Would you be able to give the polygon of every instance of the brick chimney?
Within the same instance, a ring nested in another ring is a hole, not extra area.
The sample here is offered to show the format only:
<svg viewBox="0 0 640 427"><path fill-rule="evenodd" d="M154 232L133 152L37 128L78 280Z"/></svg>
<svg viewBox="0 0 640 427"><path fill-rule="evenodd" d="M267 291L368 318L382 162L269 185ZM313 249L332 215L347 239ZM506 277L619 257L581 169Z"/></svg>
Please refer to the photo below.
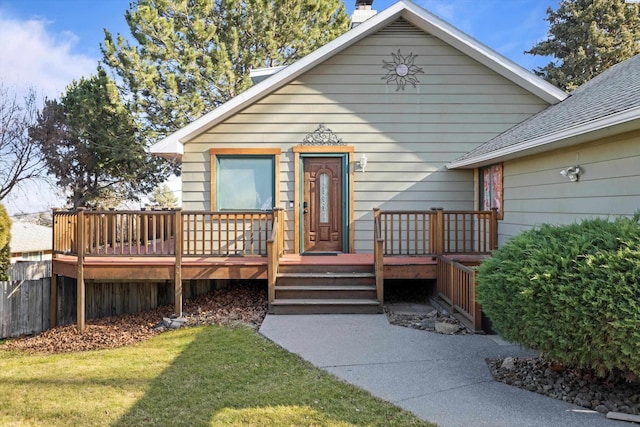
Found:
<svg viewBox="0 0 640 427"><path fill-rule="evenodd" d="M372 6L373 0L356 0L354 13L351 18L351 22L350 29L354 28L371 17L377 14L377 10L372 10Z"/></svg>

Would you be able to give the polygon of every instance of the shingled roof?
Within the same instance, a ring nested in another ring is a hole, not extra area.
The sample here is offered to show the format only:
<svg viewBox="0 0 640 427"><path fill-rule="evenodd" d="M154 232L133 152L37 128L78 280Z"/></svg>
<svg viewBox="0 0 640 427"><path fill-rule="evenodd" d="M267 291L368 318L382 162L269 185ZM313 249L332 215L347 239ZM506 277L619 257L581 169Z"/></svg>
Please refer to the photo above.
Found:
<svg viewBox="0 0 640 427"><path fill-rule="evenodd" d="M551 106L499 135L448 165L449 168L472 167L560 147L556 143L563 141L573 143L585 142L580 137L598 131L602 131L618 127L616 133L640 128L640 54L612 67L575 90L569 97L557 104Z"/></svg>
<svg viewBox="0 0 640 427"><path fill-rule="evenodd" d="M52 228L26 222L14 221L11 227L11 238L10 247L11 253L19 253L51 250L52 244Z"/></svg>

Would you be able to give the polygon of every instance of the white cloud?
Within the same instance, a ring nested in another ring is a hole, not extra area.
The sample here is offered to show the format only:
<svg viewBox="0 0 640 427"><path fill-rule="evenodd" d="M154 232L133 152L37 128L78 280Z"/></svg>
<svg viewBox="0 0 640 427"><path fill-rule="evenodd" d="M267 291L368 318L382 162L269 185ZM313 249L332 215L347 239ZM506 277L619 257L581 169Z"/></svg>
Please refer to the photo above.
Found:
<svg viewBox="0 0 640 427"><path fill-rule="evenodd" d="M73 80L94 73L98 62L95 58L72 53L72 48L77 42L77 36L70 32L54 33L48 32L46 20L33 19L24 21L9 18L0 11L0 44L2 51L0 58L0 79L7 85L14 86L19 90L29 87L34 87L38 93L51 98L58 97Z"/></svg>

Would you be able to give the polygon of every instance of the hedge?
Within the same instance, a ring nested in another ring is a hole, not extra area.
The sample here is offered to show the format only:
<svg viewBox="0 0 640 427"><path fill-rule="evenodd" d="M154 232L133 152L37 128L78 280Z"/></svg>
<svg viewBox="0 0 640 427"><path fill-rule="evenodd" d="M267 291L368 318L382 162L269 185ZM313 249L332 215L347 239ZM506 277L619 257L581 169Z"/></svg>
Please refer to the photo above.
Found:
<svg viewBox="0 0 640 427"><path fill-rule="evenodd" d="M600 376L615 370L628 371L640 376L640 213L633 218L620 218L610 221L603 219L590 219L577 224L562 226L545 225L523 233L506 243L477 269L477 296L484 313L491 319L494 329L506 339L540 351L545 358L581 368L593 368Z"/></svg>

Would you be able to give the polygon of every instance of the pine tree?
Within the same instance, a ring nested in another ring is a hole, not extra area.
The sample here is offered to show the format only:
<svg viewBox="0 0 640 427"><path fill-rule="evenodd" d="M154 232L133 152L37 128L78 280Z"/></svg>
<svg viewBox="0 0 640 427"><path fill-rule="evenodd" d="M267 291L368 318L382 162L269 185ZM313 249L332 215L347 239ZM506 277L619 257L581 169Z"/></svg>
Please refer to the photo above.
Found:
<svg viewBox="0 0 640 427"><path fill-rule="evenodd" d="M178 200L167 184L163 184L156 187L149 198L151 205L156 208L171 209L177 206Z"/></svg>
<svg viewBox="0 0 640 427"><path fill-rule="evenodd" d="M627 2L623 0L562 0L556 12L549 7L546 20L549 24L548 39L537 43L531 50L524 52L532 55L552 56L556 59L543 67L539 67L535 73L551 83L565 90L573 90L613 65L640 53L640 4Z"/></svg>
<svg viewBox="0 0 640 427"><path fill-rule="evenodd" d="M137 200L140 194L148 192L165 179L169 172L166 162L147 153L144 144L136 138L137 127L130 113L121 102L116 85L100 67L97 75L72 82L59 102L55 100L45 100L45 105L38 115L37 123L29 129L29 136L43 154L48 172L56 177L57 184L68 191L70 203L75 207L93 205L103 207L104 201L123 200Z"/></svg>
<svg viewBox="0 0 640 427"><path fill-rule="evenodd" d="M289 64L327 43L347 30L349 20L341 0L139 0L124 14L136 43L132 45L119 34L116 41L107 30L102 48L104 61L123 80L123 87L146 137L152 140L164 137L222 104L251 86L249 75L251 69Z"/></svg>

